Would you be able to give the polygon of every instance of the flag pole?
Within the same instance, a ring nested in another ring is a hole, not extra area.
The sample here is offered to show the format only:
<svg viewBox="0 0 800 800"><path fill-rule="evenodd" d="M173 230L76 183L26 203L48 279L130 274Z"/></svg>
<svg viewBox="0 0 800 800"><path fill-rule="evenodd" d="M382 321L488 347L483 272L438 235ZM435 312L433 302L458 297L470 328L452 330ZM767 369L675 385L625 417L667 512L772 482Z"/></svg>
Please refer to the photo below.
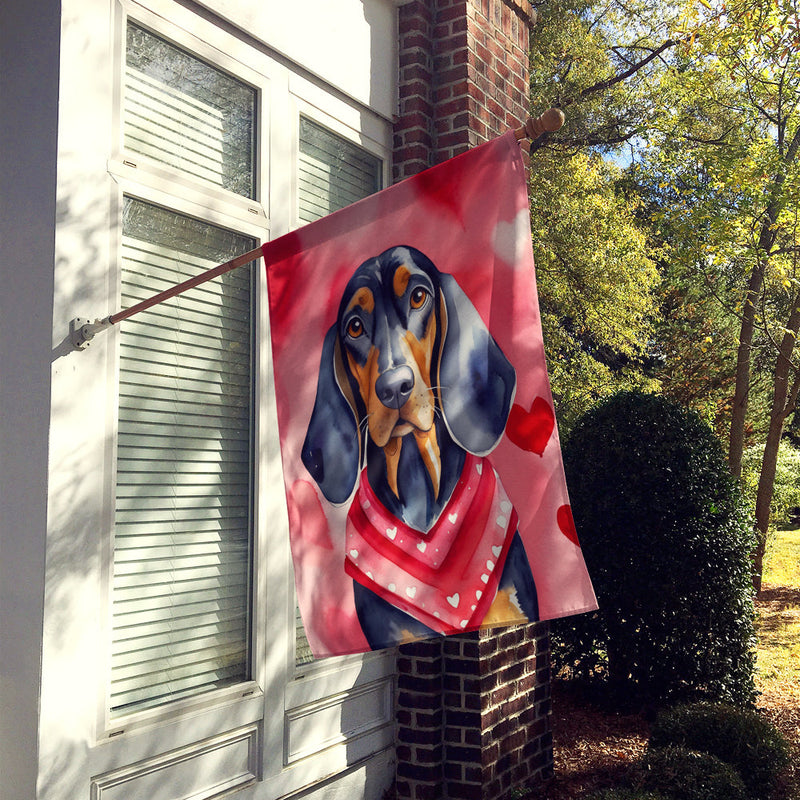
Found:
<svg viewBox="0 0 800 800"><path fill-rule="evenodd" d="M77 349L84 349L96 333L106 329L117 323L195 287L249 263L262 255L262 248L259 246L224 263L203 272L195 276L158 293L132 306L101 319L97 319L93 322L87 319L77 318L70 321L70 335L73 346Z"/></svg>
<svg viewBox="0 0 800 800"><path fill-rule="evenodd" d="M110 324L115 324L151 307L221 275L245 265L251 262L262 255L262 248L259 246L224 263L165 290L124 310L111 315L107 318Z"/></svg>
<svg viewBox="0 0 800 800"><path fill-rule="evenodd" d="M78 317L70 321L70 337L73 347L78 350L84 350L96 334L147 309L228 272L250 263L262 255L262 247L258 247L152 296L132 306L101 319L90 320ZM515 137L519 141L526 139L531 142L546 132L558 131L564 123L564 114L560 109L550 108L538 117L528 117L524 125L514 130Z"/></svg>

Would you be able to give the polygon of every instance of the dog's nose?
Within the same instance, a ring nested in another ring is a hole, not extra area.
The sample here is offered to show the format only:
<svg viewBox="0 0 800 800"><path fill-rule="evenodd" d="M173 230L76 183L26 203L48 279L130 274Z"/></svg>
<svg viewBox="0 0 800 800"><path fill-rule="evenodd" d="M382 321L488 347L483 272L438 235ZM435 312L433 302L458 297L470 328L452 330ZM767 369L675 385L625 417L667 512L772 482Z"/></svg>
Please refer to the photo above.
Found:
<svg viewBox="0 0 800 800"><path fill-rule="evenodd" d="M386 407L399 410L409 398L412 392L414 384L414 374L409 366L405 365L395 367L381 374L377 380L375 386L376 393L381 403Z"/></svg>

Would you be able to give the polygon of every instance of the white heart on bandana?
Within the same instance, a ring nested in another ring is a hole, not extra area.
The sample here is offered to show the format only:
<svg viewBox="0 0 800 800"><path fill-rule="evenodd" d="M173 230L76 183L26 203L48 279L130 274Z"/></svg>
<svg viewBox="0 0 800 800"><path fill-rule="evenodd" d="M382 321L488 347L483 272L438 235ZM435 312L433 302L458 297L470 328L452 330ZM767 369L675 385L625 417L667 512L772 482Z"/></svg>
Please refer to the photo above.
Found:
<svg viewBox="0 0 800 800"><path fill-rule="evenodd" d="M392 540L394 540L396 536L397 532L397 528L396 526L391 528L387 528L386 533L388 537Z"/></svg>
<svg viewBox="0 0 800 800"><path fill-rule="evenodd" d="M423 553L425 552L427 546L427 542L418 542L416 546L419 551Z"/></svg>
<svg viewBox="0 0 800 800"><path fill-rule="evenodd" d="M406 587L405 592L409 598L413 599L415 597L417 590L416 586Z"/></svg>
<svg viewBox="0 0 800 800"><path fill-rule="evenodd" d="M453 595L447 597L447 601L452 607L457 608L460 601L460 596L458 592Z"/></svg>
<svg viewBox="0 0 800 800"><path fill-rule="evenodd" d="M495 557L499 557L502 551L502 546L500 545L498 546L494 546L492 547L492 551Z"/></svg>
<svg viewBox="0 0 800 800"><path fill-rule="evenodd" d="M448 518L451 523L455 524L458 518L458 512L455 512L448 515Z"/></svg>
<svg viewBox="0 0 800 800"><path fill-rule="evenodd" d="M359 551L355 549L351 549L349 552L350 556L354 559L358 559Z"/></svg>

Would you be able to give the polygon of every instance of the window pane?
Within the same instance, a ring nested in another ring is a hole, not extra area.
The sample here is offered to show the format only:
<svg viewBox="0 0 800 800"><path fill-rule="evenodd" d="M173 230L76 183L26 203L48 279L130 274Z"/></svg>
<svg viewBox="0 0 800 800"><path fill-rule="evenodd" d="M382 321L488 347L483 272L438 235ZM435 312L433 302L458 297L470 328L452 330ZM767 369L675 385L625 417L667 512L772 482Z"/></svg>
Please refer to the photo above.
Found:
<svg viewBox="0 0 800 800"><path fill-rule="evenodd" d="M132 317L120 324L120 380L113 593L112 714L142 709L250 678L249 639L250 627L253 381L252 264L231 272ZM122 308L129 306L254 247L250 238L126 197L123 215Z"/></svg>
<svg viewBox="0 0 800 800"><path fill-rule="evenodd" d="M344 207L381 189L381 160L345 139L334 134L314 122L301 117L300 125L299 202L299 217L304 222L310 222Z"/></svg>
<svg viewBox="0 0 800 800"><path fill-rule="evenodd" d="M124 146L128 152L141 154L193 177L247 197L254 197L255 177L255 123L256 91L214 67L183 51L130 22L127 28L126 70L124 110Z"/></svg>
<svg viewBox="0 0 800 800"><path fill-rule="evenodd" d="M340 209L377 191L382 188L382 163L380 159L349 141L334 134L308 119L301 117L299 133L300 142L299 177L299 215L301 220L307 223ZM295 642L295 657L298 665L310 662L313 658L298 609L296 609Z"/></svg>

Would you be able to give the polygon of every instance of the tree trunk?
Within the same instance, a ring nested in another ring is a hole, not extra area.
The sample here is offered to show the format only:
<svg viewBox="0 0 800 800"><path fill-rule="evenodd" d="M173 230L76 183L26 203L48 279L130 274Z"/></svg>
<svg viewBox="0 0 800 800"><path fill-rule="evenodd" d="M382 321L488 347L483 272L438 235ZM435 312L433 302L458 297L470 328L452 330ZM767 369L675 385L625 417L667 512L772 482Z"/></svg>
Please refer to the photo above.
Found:
<svg viewBox="0 0 800 800"><path fill-rule="evenodd" d="M753 584L757 593L761 590L763 563L770 517L770 507L773 495L779 447L786 418L794 409L800 385L796 374L790 387L790 379L796 371L791 362L791 356L793 352L800 322L800 297L796 297L779 350L775 369L772 400L769 426L761 468L756 500L755 523L757 541L753 559Z"/></svg>
<svg viewBox="0 0 800 800"><path fill-rule="evenodd" d="M745 297L737 356L735 388L730 432L728 461L731 471L738 479L741 475L741 464L744 442L744 434L750 382L750 362L757 301L762 289L767 262L776 238L775 226L781 207L780 195L789 169L800 152L800 126L795 131L789 146L781 155L780 167L773 179L768 203L760 230L756 256L757 263L749 280Z"/></svg>
<svg viewBox="0 0 800 800"><path fill-rule="evenodd" d="M744 432L750 384L750 364L752 344L755 325L756 302L762 288L764 278L765 262L760 258L750 277L745 296L737 354L734 395L730 431L728 461L732 474L738 479L741 475L741 466L744 444Z"/></svg>

